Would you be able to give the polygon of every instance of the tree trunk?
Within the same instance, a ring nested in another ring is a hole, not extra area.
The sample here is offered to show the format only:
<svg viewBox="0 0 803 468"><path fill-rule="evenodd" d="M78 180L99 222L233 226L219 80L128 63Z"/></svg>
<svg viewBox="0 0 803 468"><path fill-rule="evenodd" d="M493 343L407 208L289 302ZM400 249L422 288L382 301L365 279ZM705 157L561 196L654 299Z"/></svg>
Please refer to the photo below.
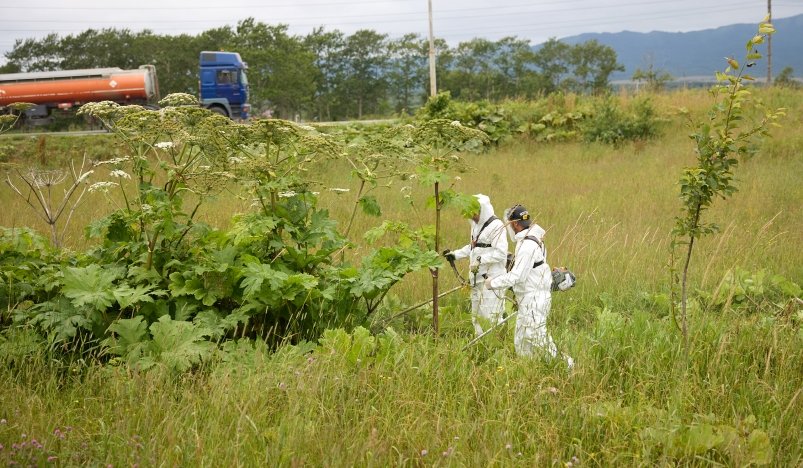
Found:
<svg viewBox="0 0 803 468"><path fill-rule="evenodd" d="M681 304L681 319L682 323L681 328L683 340L684 352L687 359L689 352L688 345L687 311L687 285L688 273L695 237L696 239L695 231L698 225L699 221L701 207L699 203L696 208L689 238L689 242L683 270L682 279Z"/></svg>

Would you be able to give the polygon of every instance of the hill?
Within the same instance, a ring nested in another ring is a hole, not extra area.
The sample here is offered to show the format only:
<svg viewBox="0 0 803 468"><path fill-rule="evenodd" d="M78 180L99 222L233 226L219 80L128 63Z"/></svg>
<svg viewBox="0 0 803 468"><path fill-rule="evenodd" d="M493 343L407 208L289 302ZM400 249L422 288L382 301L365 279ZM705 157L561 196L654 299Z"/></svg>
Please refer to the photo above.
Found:
<svg viewBox="0 0 803 468"><path fill-rule="evenodd" d="M612 80L630 79L637 67L644 69L652 64L655 69L665 70L679 79L695 76L711 76L716 71L725 67L723 57L732 56L739 58L744 56L744 42L756 32L757 24L737 24L711 29L681 33L655 31L647 33L625 31L617 33L588 33L559 39L568 44L581 43L593 39L616 50L619 62L625 66L625 72L617 72L610 76ZM777 76L784 67L791 66L798 77L803 76L803 14L796 16L774 19L773 23L777 31L772 37L772 60L773 76ZM766 60L762 60L758 71L753 73L758 77L766 77Z"/></svg>

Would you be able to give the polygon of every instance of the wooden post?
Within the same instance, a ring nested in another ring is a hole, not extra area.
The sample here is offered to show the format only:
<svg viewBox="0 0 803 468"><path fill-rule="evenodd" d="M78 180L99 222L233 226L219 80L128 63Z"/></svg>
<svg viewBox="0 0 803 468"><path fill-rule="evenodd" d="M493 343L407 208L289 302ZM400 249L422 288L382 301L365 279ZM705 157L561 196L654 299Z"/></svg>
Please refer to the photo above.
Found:
<svg viewBox="0 0 803 468"><path fill-rule="evenodd" d="M428 9L429 31L429 64L430 86L430 96L434 97L437 93L436 82L436 73L435 62L436 58L434 41L433 28L432 0L428 0Z"/></svg>

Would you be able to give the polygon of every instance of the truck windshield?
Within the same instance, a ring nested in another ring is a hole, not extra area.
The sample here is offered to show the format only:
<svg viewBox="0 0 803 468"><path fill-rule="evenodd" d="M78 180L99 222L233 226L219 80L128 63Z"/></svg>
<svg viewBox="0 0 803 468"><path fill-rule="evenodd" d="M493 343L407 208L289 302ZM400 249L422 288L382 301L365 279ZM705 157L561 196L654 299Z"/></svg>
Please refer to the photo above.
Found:
<svg viewBox="0 0 803 468"><path fill-rule="evenodd" d="M240 81L242 85L247 86L248 84L248 82L246 74L244 70L241 70L240 73Z"/></svg>

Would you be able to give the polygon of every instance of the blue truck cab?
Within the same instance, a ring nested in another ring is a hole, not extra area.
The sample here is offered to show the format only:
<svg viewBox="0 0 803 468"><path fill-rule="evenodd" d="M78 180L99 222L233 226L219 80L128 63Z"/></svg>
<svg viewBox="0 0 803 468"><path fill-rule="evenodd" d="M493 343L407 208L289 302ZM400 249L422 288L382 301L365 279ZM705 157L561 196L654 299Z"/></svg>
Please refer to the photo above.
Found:
<svg viewBox="0 0 803 468"><path fill-rule="evenodd" d="M201 106L235 120L247 120L250 111L249 96L249 87L246 74L247 65L241 58L239 53L210 51L201 51L200 56L199 86Z"/></svg>

